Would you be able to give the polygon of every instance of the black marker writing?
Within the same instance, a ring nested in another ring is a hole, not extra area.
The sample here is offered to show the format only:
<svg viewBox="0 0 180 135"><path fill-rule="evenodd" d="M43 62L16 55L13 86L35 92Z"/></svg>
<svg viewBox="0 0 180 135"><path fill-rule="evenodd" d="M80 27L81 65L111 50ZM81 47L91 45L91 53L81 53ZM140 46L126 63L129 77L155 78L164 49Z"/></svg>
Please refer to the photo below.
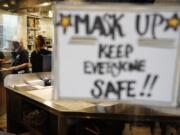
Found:
<svg viewBox="0 0 180 135"><path fill-rule="evenodd" d="M151 97L153 88L157 81L159 77L158 75L153 76L150 74L148 74L145 79L142 92L141 91L140 96L144 96L145 94L145 90L150 82L150 86L148 91L149 91L147 95L149 97Z"/></svg>
<svg viewBox="0 0 180 135"><path fill-rule="evenodd" d="M135 91L135 87L136 81L127 80L117 81L115 82L100 80L101 79L94 81L94 88L92 88L90 92L91 92L91 95L95 98L109 98L110 96L114 96L118 99L121 99L122 93L125 93L127 97L135 97L136 95L134 89Z"/></svg>

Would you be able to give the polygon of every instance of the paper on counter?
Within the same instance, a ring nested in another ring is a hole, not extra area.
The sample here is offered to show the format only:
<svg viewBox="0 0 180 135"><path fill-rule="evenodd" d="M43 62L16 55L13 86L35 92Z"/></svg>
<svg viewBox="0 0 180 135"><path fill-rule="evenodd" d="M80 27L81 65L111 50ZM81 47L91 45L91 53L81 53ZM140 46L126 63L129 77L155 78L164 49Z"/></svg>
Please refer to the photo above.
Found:
<svg viewBox="0 0 180 135"><path fill-rule="evenodd" d="M23 84L14 85L13 88L17 90L26 90L24 91L33 90L43 89L46 87L39 85L35 85L33 86L26 83L21 83Z"/></svg>
<svg viewBox="0 0 180 135"><path fill-rule="evenodd" d="M13 88L18 87L28 86L28 84L22 83L20 84L18 84L11 87L15 87Z"/></svg>
<svg viewBox="0 0 180 135"><path fill-rule="evenodd" d="M15 86L13 88L17 90L25 91L36 90L37 88L29 85L27 84L21 84L17 85L13 85Z"/></svg>
<svg viewBox="0 0 180 135"><path fill-rule="evenodd" d="M43 89L37 90L28 91L26 92L32 95L38 97L36 98L40 98L44 100L52 100L53 94L53 89L51 88L47 88Z"/></svg>
<svg viewBox="0 0 180 135"><path fill-rule="evenodd" d="M32 87L35 87L37 89L44 89L45 87L46 86L36 85Z"/></svg>
<svg viewBox="0 0 180 135"><path fill-rule="evenodd" d="M25 84L26 83L33 86L36 85L44 86L44 81L39 79L34 79L36 80L25 80Z"/></svg>
<svg viewBox="0 0 180 135"><path fill-rule="evenodd" d="M58 105L62 106L70 110L75 111L80 110L91 107L95 106L95 104L84 101L70 100L58 100L60 101L55 101L55 104Z"/></svg>

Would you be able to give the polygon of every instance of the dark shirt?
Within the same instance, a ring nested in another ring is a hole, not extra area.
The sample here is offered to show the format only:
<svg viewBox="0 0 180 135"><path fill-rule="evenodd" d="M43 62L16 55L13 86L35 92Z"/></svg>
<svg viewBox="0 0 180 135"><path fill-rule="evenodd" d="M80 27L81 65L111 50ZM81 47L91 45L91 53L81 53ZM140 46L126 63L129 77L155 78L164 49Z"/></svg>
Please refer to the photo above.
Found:
<svg viewBox="0 0 180 135"><path fill-rule="evenodd" d="M0 51L0 59L4 59L4 55L3 52Z"/></svg>
<svg viewBox="0 0 180 135"><path fill-rule="evenodd" d="M32 65L32 72L43 72L43 55L51 55L51 52L47 50L43 49L41 49L41 50L37 52L35 51L32 52L31 55L30 61ZM49 64L51 64L50 62Z"/></svg>
<svg viewBox="0 0 180 135"><path fill-rule="evenodd" d="M29 61L29 56L28 51L23 48L19 48L19 50L18 51L13 53L13 58L14 56L13 60L14 59L12 63L12 66L16 66L26 63L30 62ZM19 69L13 70L13 73L17 74L18 73L28 73L29 71L28 67L23 67L25 68L21 68Z"/></svg>
<svg viewBox="0 0 180 135"><path fill-rule="evenodd" d="M5 58L3 52L0 51L0 59L4 59ZM0 69L2 67L2 63L0 63Z"/></svg>
<svg viewBox="0 0 180 135"><path fill-rule="evenodd" d="M3 83L3 75L0 71L0 85L4 84ZM0 51L0 59L4 59L5 58L4 53ZM2 62L0 62L0 68L2 68Z"/></svg>

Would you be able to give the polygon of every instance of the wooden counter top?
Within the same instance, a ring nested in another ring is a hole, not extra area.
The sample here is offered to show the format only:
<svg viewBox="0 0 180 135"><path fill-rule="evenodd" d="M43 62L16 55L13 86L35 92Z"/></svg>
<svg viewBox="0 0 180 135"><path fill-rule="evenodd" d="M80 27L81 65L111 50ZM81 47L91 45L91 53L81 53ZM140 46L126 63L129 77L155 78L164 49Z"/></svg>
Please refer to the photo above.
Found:
<svg viewBox="0 0 180 135"><path fill-rule="evenodd" d="M53 99L53 88L52 86L44 87L38 88L40 89L29 90L22 86L17 89L13 86L17 85L24 84L24 80L30 80L37 79L37 77L41 76L45 76L45 74L25 74L23 75L12 75L7 78L6 79L5 84L6 88L7 88L12 91L25 97L35 101L48 107L60 113L66 113L66 115L75 115L79 116L86 115L90 116L95 114L98 115L110 115L115 118L125 116L124 118L129 118L136 119L137 117L141 118L152 119L157 119L165 120L165 118L171 120L175 120L180 119L180 108L165 107L161 107L137 105L133 104L130 102L121 101L115 102L100 101L96 102L81 100L57 100ZM17 77L18 82L14 83L12 83L13 78ZM46 74L47 77L50 74Z"/></svg>
<svg viewBox="0 0 180 135"><path fill-rule="evenodd" d="M53 92L53 87L47 87L37 90L28 90L22 89L24 90L18 90L11 87L6 87L13 91L21 95L38 102L60 112L66 112L72 113L70 112L85 113L101 113L105 114L130 115L134 117L137 116L143 116L166 117L180 117L180 108L175 108L159 107L145 106L147 107L140 105L134 105L130 103L126 102L109 102L105 101L100 102L100 101L95 103L88 101L68 100L55 100L52 98Z"/></svg>

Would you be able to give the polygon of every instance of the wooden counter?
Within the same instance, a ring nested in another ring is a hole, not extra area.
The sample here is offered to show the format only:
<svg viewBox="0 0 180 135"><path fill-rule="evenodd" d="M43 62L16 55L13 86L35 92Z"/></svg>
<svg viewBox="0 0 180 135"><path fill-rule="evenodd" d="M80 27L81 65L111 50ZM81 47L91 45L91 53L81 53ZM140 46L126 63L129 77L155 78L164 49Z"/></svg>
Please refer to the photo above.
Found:
<svg viewBox="0 0 180 135"><path fill-rule="evenodd" d="M19 133L24 131L28 129L35 134L56 135L65 135L70 134L69 131L78 127L73 125L77 123L78 126L83 126L83 125L79 123L84 123L84 127L85 126L90 126L85 122L89 121L91 123L112 123L113 126L108 128L115 128L117 124L117 126L123 128L123 123L141 123L148 124L152 127L154 123L159 123L163 129L162 135L166 132L165 128L167 124L179 126L180 122L180 108L154 107L150 106L134 105L128 102L106 102L100 101L98 102L66 100L54 100L52 97L53 93L53 89L51 86L43 87L38 87L33 90L21 85L25 82L45 77L50 76L50 73L42 73L40 74L34 74L12 75L8 76L5 80L5 85L7 92L7 128L9 132L15 133ZM38 125L38 119L34 120L34 126L32 123L28 122L28 118L25 119L26 114L34 110L38 110L38 113L44 115L46 119L45 120L39 116L44 123ZM121 128L118 129L121 130ZM111 131L111 129L108 130Z"/></svg>

